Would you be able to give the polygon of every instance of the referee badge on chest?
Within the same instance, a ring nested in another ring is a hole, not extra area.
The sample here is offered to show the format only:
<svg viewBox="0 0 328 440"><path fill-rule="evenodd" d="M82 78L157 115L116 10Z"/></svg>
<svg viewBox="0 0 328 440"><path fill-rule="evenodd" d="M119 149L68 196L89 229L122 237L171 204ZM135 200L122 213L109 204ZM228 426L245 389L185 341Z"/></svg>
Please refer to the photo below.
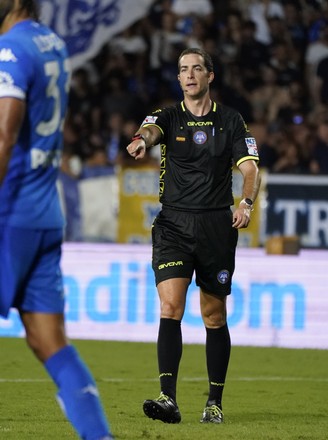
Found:
<svg viewBox="0 0 328 440"><path fill-rule="evenodd" d="M196 131L193 136L193 140L196 144L200 145L205 143L207 140L207 136L206 132L202 131Z"/></svg>

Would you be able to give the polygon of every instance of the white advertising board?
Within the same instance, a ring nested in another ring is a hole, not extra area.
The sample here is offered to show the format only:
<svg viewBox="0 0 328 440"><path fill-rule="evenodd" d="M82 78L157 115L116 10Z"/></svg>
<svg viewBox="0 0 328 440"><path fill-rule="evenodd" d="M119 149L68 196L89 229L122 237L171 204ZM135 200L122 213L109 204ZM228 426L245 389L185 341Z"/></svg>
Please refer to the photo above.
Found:
<svg viewBox="0 0 328 440"><path fill-rule="evenodd" d="M232 293L228 300L228 319L233 345L267 346L328 349L328 251L318 251L302 250L298 256L276 255L266 255L264 250L239 248L237 252L236 265ZM66 300L66 314L67 330L70 338L155 342L157 338L159 315L159 305L151 263L151 245L87 244L65 243L63 247L62 269L63 269ZM203 343L206 337L200 314L198 289L193 281L189 289L186 308L182 326L184 343ZM17 314L13 309L8 320L0 319L0 336L23 336L23 330Z"/></svg>

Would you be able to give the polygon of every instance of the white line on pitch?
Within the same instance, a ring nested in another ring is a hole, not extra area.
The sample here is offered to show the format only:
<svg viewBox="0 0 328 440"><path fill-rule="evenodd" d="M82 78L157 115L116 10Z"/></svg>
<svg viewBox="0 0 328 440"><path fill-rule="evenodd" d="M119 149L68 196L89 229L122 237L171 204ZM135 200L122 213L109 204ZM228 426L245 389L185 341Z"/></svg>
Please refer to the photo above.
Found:
<svg viewBox="0 0 328 440"><path fill-rule="evenodd" d="M292 377L284 377L276 376L268 377L260 376L258 377L243 377L231 378L226 381L229 382L235 381L246 382L254 382L258 381L269 382L281 381L286 382L328 382L328 378L320 378ZM0 378L0 383L40 383L51 382L51 379L43 379L39 378L35 379L29 378ZM158 378L146 379L140 379L134 378L130 380L121 378L101 378L98 382L110 382L114 383L127 382L154 382L158 381ZM179 380L187 382L202 382L209 380L205 377L183 377Z"/></svg>

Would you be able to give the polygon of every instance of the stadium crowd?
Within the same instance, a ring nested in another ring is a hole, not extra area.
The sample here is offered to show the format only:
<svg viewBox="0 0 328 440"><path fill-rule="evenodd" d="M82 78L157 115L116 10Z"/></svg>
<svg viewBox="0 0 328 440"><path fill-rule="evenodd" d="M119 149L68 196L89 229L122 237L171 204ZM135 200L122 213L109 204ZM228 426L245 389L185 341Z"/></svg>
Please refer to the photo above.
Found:
<svg viewBox="0 0 328 440"><path fill-rule="evenodd" d="M73 72L68 114L64 131L65 137L63 172L78 179L116 172L116 166L126 162L133 163L124 149L141 122L145 111L171 104L182 97L176 78L176 63L178 54L186 47L202 47L212 55L217 75L211 89L213 98L240 111L257 140L261 158L260 164L271 173L287 173L328 174L328 2L324 0L233 0L222 2L211 0L156 0L147 15L110 40L95 58Z"/></svg>

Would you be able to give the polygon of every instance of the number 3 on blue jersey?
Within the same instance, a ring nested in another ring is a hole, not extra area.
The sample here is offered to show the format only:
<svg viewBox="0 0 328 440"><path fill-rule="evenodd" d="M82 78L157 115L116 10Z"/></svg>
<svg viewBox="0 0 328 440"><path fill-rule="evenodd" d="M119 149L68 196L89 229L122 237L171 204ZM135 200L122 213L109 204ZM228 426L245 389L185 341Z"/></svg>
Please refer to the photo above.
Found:
<svg viewBox="0 0 328 440"><path fill-rule="evenodd" d="M42 121L37 125L36 130L37 134L41 136L47 136L51 135L57 131L62 124L61 113L61 97L60 90L58 86L58 81L60 74L60 66L58 61L50 61L45 64L45 74L50 78L48 86L46 92L46 96L54 99L54 107L52 117L47 121ZM69 61L70 60L66 59L63 64L65 73L67 73L67 79L65 85L65 90L68 94L69 88L70 76Z"/></svg>

